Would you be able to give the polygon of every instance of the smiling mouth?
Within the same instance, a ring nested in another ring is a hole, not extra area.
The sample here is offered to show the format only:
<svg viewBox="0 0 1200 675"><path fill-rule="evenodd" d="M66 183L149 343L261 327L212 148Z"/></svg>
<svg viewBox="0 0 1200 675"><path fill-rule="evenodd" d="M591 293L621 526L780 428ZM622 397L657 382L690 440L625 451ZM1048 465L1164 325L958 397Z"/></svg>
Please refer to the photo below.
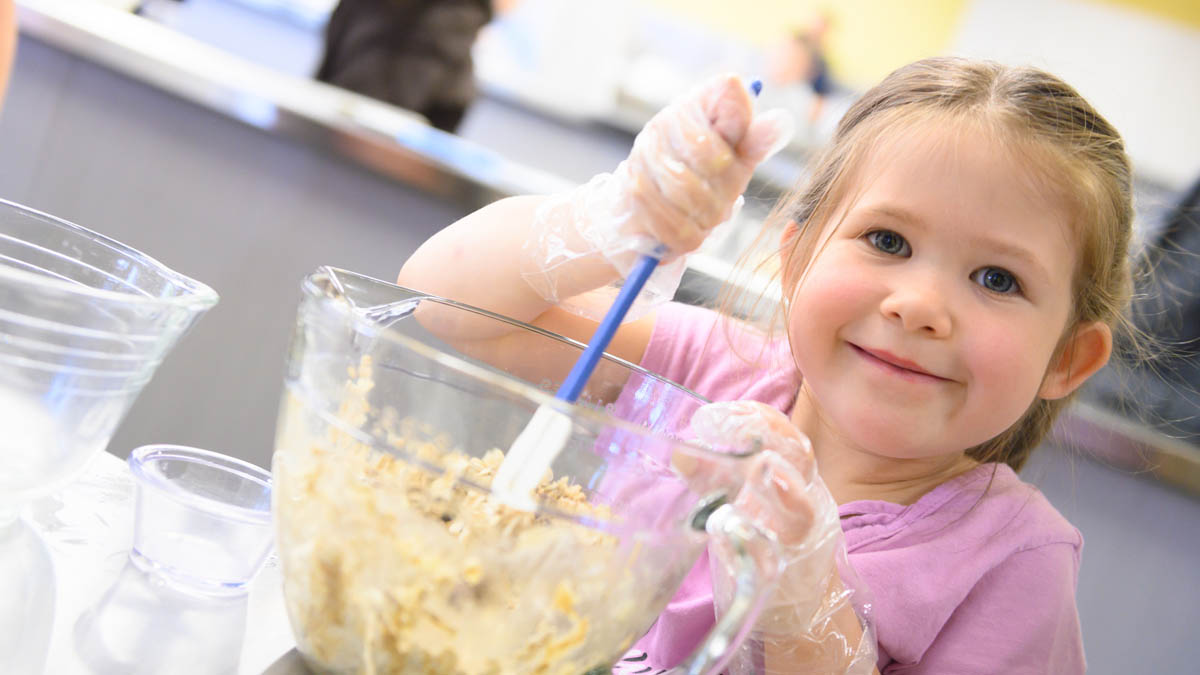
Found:
<svg viewBox="0 0 1200 675"><path fill-rule="evenodd" d="M852 343L847 343L855 352L869 362L888 372L910 380L924 382L950 382L947 378L940 377L921 369L915 364L886 353L866 349Z"/></svg>

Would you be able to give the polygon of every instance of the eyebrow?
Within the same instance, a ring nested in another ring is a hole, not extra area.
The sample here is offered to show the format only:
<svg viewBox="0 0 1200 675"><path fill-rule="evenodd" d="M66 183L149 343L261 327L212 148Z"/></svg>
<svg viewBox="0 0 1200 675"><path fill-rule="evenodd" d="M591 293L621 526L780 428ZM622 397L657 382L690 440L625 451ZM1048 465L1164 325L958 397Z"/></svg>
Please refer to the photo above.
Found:
<svg viewBox="0 0 1200 675"><path fill-rule="evenodd" d="M972 244L1017 260L1030 267L1044 279L1048 281L1051 277L1048 271L1036 258L1030 250L1019 245L987 237L975 236L969 236ZM921 230L927 229L924 221L914 213L904 209L888 205L868 207L865 212L870 215L883 216L897 220Z"/></svg>

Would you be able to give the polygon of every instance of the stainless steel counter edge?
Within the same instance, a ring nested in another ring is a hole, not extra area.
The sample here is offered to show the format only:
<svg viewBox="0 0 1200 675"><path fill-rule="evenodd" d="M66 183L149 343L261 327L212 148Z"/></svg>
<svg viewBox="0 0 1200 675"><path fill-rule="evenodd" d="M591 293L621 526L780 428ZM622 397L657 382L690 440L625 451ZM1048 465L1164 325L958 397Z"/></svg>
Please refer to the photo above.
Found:
<svg viewBox="0 0 1200 675"><path fill-rule="evenodd" d="M263 130L326 148L379 172L435 195L480 206L503 196L557 192L573 184L556 175L513 162L487 149L432 127L419 115L333 86L276 72L119 9L77 0L17 0L20 32L114 71Z"/></svg>

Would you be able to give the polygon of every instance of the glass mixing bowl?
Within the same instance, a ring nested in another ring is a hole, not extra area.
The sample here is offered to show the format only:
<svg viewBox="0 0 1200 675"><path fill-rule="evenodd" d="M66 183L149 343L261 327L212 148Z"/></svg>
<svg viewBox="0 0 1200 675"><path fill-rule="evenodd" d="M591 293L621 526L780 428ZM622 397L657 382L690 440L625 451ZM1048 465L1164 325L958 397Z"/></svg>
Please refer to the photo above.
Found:
<svg viewBox="0 0 1200 675"><path fill-rule="evenodd" d="M711 540L737 552L737 599L680 672L718 672L742 637L779 568L774 541L725 503L749 454L732 449L704 449L689 443L689 420L705 399L631 364L606 355L577 405L564 404L551 396L582 350L581 344L507 318L344 271L324 268L304 280L276 436L273 504L287 609L300 652L317 672L486 673L604 673L651 625ZM490 496L488 485L500 460L540 404L554 406L573 420L572 434L539 489L536 512L514 511ZM731 476L730 486L693 485L672 467L685 458L717 464L716 474Z"/></svg>
<svg viewBox="0 0 1200 675"><path fill-rule="evenodd" d="M82 466L91 454L104 448L120 421L168 351L192 323L219 300L216 293L207 286L171 270L149 256L95 232L0 199L0 426L6 430L0 437L0 521L12 518L20 504L56 488Z"/></svg>

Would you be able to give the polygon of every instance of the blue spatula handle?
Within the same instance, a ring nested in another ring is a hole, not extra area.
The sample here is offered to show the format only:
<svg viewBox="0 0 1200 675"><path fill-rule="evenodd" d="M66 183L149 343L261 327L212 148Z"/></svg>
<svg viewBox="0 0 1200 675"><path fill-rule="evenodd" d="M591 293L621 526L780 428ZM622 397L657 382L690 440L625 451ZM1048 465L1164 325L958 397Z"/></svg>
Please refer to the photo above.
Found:
<svg viewBox="0 0 1200 675"><path fill-rule="evenodd" d="M659 262L659 258L652 255L643 255L637 260L633 269L620 289L616 298L588 343L584 351L556 393L557 398L573 403L577 400L604 351L609 344L632 304Z"/></svg>

